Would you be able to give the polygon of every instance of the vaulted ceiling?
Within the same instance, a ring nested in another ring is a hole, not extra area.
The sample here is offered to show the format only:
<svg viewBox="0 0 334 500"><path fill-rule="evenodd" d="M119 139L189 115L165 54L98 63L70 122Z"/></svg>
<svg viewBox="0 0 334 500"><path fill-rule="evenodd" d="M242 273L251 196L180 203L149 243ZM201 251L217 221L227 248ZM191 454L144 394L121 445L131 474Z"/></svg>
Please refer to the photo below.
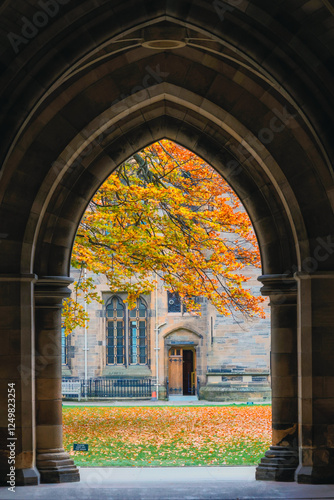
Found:
<svg viewBox="0 0 334 500"><path fill-rule="evenodd" d="M264 273L293 272L311 257L321 237L325 242L333 227L334 187L333 183L334 63L334 9L327 0L265 2L261 0L191 1L184 0L126 1L33 0L29 1L3 2L0 8L1 66L0 96L1 117L0 164L0 252L5 256L0 263L1 272L34 272L40 275L66 275L74 236L81 216L89 200L106 176L133 152L165 136L191 149L217 168L236 191L250 215L260 243ZM318 262L319 268L334 267L332 253L325 261Z"/></svg>

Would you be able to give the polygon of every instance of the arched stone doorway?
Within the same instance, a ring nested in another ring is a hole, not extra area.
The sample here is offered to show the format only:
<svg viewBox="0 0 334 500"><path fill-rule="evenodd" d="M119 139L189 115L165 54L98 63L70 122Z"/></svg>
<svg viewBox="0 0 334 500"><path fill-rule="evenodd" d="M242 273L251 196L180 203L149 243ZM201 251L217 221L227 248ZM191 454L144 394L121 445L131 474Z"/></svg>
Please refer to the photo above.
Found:
<svg viewBox="0 0 334 500"><path fill-rule="evenodd" d="M203 367L206 355L205 348L206 346L202 334L185 325L162 333L161 346L163 346L163 372L162 376L164 381L168 376L169 390L169 394L172 395L190 396L195 394L197 390L197 380L200 376L203 382L205 374Z"/></svg>
<svg viewBox="0 0 334 500"><path fill-rule="evenodd" d="M78 224L90 198L109 173L136 150L165 136L196 152L217 169L234 188L253 221L261 250L263 293L271 297L272 315L273 447L258 470L258 478L307 482L334 482L333 416L333 310L331 298L334 290L333 211L333 91L331 86L333 45L330 30L331 13L326 5L267 5L265 13L259 0L217 3L192 1L168 2L114 2L73 0L53 3L56 7L41 17L39 1L18 5L15 15L24 17L13 27L10 4L1 6L3 47L2 118L0 197L0 281L1 332L5 347L1 357L3 400L7 398L7 382L17 383L17 485L37 482L40 470L43 481L66 481L78 479L77 472L62 450L60 372L60 311L62 298L66 296L71 248ZM3 471L8 471L6 446L2 446ZM2 425L2 439L7 439L6 415Z"/></svg>

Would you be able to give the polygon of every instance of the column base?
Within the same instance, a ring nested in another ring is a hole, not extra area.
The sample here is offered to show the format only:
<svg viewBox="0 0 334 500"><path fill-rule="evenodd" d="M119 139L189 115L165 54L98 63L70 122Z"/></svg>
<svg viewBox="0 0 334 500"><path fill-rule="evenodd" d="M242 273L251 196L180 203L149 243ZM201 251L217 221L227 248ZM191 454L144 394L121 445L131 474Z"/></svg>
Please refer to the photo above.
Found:
<svg viewBox="0 0 334 500"><path fill-rule="evenodd" d="M53 449L51 450L39 450L37 453L37 465L40 475L41 483L56 483L75 482L80 481L79 469L75 466L74 462L64 450L65 449Z"/></svg>
<svg viewBox="0 0 334 500"><path fill-rule="evenodd" d="M296 482L303 484L334 484L334 466L330 467L322 466L324 467L318 466L304 466L300 465L297 469L295 474Z"/></svg>
<svg viewBox="0 0 334 500"><path fill-rule="evenodd" d="M16 470L16 485L19 486L38 485L40 482L40 475L36 467L32 468L26 469L20 469Z"/></svg>
<svg viewBox="0 0 334 500"><path fill-rule="evenodd" d="M262 459L256 470L256 480L264 480L282 482L291 482L295 481L295 473L299 463L297 450L286 447L275 446L271 446Z"/></svg>
<svg viewBox="0 0 334 500"><path fill-rule="evenodd" d="M15 486L32 486L40 484L40 475L36 467L31 468L23 469L15 469ZM10 480L8 476L9 471L8 466L5 470L0 469L0 486L4 486L8 487L11 485L7 482Z"/></svg>

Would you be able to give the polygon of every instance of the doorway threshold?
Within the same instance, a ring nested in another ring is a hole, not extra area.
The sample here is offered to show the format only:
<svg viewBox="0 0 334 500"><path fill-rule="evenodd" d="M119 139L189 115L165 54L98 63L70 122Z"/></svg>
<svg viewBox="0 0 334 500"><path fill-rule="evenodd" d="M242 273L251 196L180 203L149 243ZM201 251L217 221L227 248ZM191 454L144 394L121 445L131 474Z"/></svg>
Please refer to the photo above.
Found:
<svg viewBox="0 0 334 500"><path fill-rule="evenodd" d="M194 395L189 396L177 395L170 395L168 399L169 401L180 402L185 402L198 401L198 397Z"/></svg>

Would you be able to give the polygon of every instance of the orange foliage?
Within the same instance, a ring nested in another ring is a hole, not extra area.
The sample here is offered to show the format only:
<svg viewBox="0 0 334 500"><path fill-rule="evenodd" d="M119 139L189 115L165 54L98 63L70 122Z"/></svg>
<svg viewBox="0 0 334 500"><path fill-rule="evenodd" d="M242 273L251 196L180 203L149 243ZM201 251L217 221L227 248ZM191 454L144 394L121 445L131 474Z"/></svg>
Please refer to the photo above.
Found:
<svg viewBox="0 0 334 500"><path fill-rule="evenodd" d="M64 409L64 445L71 454L81 458L81 463L90 462L95 458L97 462L105 460L111 464L120 462L127 457L129 462L138 465L154 462L158 465L171 465L178 459L216 465L218 464L252 462L252 454L256 454L255 463L271 443L271 406L246 406L242 407L222 406L184 407L166 406L164 407L114 407L100 408L94 407L68 408ZM85 454L70 451L73 442L89 444L89 452Z"/></svg>
<svg viewBox="0 0 334 500"><path fill-rule="evenodd" d="M220 314L228 315L234 310L239 310L251 316L257 314L264 315L260 305L263 299L252 295L243 285L248 280L239 272L247 265L260 265L259 251L249 218L231 188L214 169L193 153L171 141L163 140L148 147L139 154L135 154L108 178L93 198L80 224L73 251L73 265L77 267L85 266L95 273L106 275L111 292L123 291L128 293L129 308L133 308L139 295L152 292L155 287L155 277L159 276L163 281L166 289L178 293L187 305L187 310L196 314L200 307L193 299L197 296L204 296L216 307ZM71 305L67 305L65 317L70 314ZM72 321L79 315L77 310L72 316Z"/></svg>

